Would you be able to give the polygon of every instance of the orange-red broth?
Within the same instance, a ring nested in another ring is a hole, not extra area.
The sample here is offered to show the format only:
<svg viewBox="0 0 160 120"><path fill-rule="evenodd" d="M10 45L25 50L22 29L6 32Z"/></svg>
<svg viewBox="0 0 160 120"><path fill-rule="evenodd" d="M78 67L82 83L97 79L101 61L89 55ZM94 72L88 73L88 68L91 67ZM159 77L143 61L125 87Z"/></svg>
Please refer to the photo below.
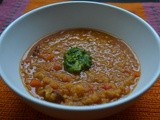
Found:
<svg viewBox="0 0 160 120"><path fill-rule="evenodd" d="M42 39L37 43L28 51L24 55L20 65L20 72L23 82L30 94L37 98L51 102L60 104L69 105L81 106L88 105L93 105L111 102L119 99L131 93L137 84L140 76L140 65L138 60L136 56L131 49L124 42L117 38L106 33L91 29L70 29L68 30L63 30L48 36ZM90 69L79 74L71 74L64 70L63 63L63 57L65 52L72 47L78 47L84 49L89 52L92 58L93 63Z"/></svg>

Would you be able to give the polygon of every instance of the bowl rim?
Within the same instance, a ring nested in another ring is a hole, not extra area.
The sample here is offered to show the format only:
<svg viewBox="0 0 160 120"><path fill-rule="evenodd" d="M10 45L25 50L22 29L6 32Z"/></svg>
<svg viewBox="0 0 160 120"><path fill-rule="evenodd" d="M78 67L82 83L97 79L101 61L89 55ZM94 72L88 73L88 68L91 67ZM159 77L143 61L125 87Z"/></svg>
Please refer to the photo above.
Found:
<svg viewBox="0 0 160 120"><path fill-rule="evenodd" d="M124 104L129 102L137 98L146 92L157 80L157 79L160 75L160 71L156 71L151 81L145 86L144 86L142 90L137 92L130 97L129 96L118 100L113 102L96 105L86 106L69 106L52 103L46 101L40 100L31 96L28 96L20 91L14 86L13 87L7 76L4 72L3 73L2 67L0 62L0 74L2 78L2 79L8 87L21 97L32 103L47 107L61 110L78 111L90 111L103 109L110 108ZM108 7L118 10L133 17L139 21L147 27L147 29L149 29L155 37L156 38L159 45L160 47L160 40L159 36L153 28L145 21L141 18L134 14L124 9L110 4L98 2L84 1L68 1L64 2L60 2L47 5L37 8L26 13L21 16L11 23L2 33L0 37L0 46L1 46L3 39L7 33L15 24L31 14L33 14L41 10L45 9L49 7L53 7L58 5L73 4L93 4ZM160 64L159 62L158 68L160 69ZM160 48L159 51L160 53Z"/></svg>

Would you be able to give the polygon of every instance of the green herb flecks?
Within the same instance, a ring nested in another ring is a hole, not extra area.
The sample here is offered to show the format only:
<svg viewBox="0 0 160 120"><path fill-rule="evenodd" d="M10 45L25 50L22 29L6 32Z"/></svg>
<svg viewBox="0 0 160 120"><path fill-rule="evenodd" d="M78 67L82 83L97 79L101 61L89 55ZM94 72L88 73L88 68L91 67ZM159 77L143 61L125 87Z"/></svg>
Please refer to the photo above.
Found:
<svg viewBox="0 0 160 120"><path fill-rule="evenodd" d="M83 49L77 48L78 47L74 47L70 49L64 54L64 69L70 73L74 73L77 74L81 72L82 71L87 70L91 67L92 63L92 59L89 53Z"/></svg>

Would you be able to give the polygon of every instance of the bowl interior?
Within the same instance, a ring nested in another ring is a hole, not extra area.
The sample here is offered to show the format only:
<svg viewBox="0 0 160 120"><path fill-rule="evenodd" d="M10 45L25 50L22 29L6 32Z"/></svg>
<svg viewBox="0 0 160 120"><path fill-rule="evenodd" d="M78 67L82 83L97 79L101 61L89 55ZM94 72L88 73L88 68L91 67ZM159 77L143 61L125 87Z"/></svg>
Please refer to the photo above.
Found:
<svg viewBox="0 0 160 120"><path fill-rule="evenodd" d="M1 75L4 79L4 80L10 87L18 92L27 96L28 94L22 83L19 73L19 64L22 57L26 50L34 43L45 36L60 30L70 28L91 28L101 30L112 34L122 39L131 47L138 57L140 61L142 74L139 82L136 88L133 93L127 97L132 97L136 94L138 94L145 89L148 89L155 81L159 74L158 69L159 71L160 65L160 45L158 36L152 28L147 24L139 18L132 14L128 13L128 12L112 6L95 3L73 3L68 4L62 3L63 4L50 5L46 7L40 8L31 12L28 14L21 17L11 24L5 31L1 36L0 41L0 71Z"/></svg>

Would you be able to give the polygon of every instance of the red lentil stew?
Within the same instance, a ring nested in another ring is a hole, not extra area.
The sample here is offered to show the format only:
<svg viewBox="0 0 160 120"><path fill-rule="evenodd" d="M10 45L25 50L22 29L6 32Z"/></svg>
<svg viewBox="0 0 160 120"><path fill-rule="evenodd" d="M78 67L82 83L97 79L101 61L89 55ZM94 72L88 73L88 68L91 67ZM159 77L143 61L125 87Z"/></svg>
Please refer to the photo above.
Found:
<svg viewBox="0 0 160 120"><path fill-rule="evenodd" d="M42 39L33 45L24 55L21 61L20 68L20 72L23 82L30 94L37 98L51 102L66 105L78 106L93 105L101 104L111 102L122 98L126 96L133 91L139 79L140 75L140 65L138 60L136 56L129 46L121 40L107 33L91 29L80 29L73 29L63 30L56 33L50 35ZM65 61L68 57L64 56L71 53L73 54L72 59L77 60L76 56L82 60L78 62L71 60L69 64ZM74 52L70 52L73 48L79 55L74 55ZM75 66L71 66L70 72L67 70L68 66L72 65L72 62ZM75 68L79 72L73 72L71 68ZM85 67L83 66L88 66L87 69L80 69ZM88 63L84 62L88 60ZM79 64L84 63L85 65Z"/></svg>

